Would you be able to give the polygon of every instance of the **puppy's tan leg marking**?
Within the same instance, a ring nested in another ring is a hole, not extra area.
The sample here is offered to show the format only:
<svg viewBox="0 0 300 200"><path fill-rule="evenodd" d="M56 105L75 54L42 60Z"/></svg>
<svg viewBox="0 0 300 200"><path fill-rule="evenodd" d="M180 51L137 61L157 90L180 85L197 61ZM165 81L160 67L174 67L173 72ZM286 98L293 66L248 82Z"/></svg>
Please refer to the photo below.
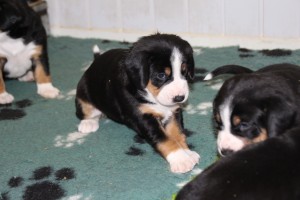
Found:
<svg viewBox="0 0 300 200"><path fill-rule="evenodd" d="M0 94L4 92L6 92L5 87L4 79L3 78L3 73L5 62L5 58L1 58L0 56Z"/></svg>
<svg viewBox="0 0 300 200"><path fill-rule="evenodd" d="M167 138L167 140L157 145L157 148L166 159L169 162L171 171L175 173L184 173L189 171L192 170L195 165L199 162L200 156L195 152L190 150L187 145L185 135L182 133L177 121L176 121L174 116L173 115L170 121L167 125L166 124L165 131Z"/></svg>
<svg viewBox="0 0 300 200"><path fill-rule="evenodd" d="M59 94L59 90L52 85L50 75L47 74L43 65L40 59L40 58L42 51L43 46L37 46L36 48L36 52L32 57L33 61L35 65L34 73L34 77L36 81L37 85L37 93L42 96L46 98L54 98L58 96Z"/></svg>
<svg viewBox="0 0 300 200"><path fill-rule="evenodd" d="M154 116L159 122L161 130L162 130L167 138L166 140L157 144L157 149L165 159L169 162L171 171L175 173L184 173L192 170L195 165L199 162L200 156L196 152L189 150L187 145L185 136L182 132L177 121L176 120L174 115L171 116L167 125L164 127L161 125L161 121L164 117L162 113L155 112L152 108L146 105L139 106L140 111L145 114L150 114Z"/></svg>
<svg viewBox="0 0 300 200"><path fill-rule="evenodd" d="M84 116L80 123L78 127L78 131L84 133L88 133L97 131L99 127L99 119L102 114L102 112L97 109L92 105L80 99L78 99L78 103L80 104L82 111L82 112Z"/></svg>
<svg viewBox="0 0 300 200"><path fill-rule="evenodd" d="M185 140L185 137L181 132L177 124L173 118L173 116L171 120L166 126L165 129L165 135L167 136L167 140L159 144L158 143L158 148L164 157L167 157L170 153L175 151L179 149L188 149L188 147Z"/></svg>
<svg viewBox="0 0 300 200"><path fill-rule="evenodd" d="M6 104L11 103L14 99L14 97L10 94L7 92L6 91L5 84L3 76L3 72L4 66L6 62L5 58L1 58L0 56L0 104Z"/></svg>

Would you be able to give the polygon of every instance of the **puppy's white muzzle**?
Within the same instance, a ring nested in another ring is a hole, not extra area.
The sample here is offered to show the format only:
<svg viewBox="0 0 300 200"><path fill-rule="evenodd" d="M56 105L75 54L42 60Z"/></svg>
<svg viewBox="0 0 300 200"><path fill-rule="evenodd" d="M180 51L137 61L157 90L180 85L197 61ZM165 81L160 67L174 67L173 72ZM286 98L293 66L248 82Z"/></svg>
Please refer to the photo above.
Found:
<svg viewBox="0 0 300 200"><path fill-rule="evenodd" d="M220 155L225 156L224 152L235 152L239 150L240 150L246 146L245 140L243 138L236 136L229 132L228 131L222 130L223 131L219 131L217 141L218 150Z"/></svg>
<svg viewBox="0 0 300 200"><path fill-rule="evenodd" d="M186 80L182 79L180 80L174 81L163 87L161 91L159 93L156 98L158 102L162 105L167 106L171 106L175 105L179 103L184 103L188 99L189 93L188 85Z"/></svg>

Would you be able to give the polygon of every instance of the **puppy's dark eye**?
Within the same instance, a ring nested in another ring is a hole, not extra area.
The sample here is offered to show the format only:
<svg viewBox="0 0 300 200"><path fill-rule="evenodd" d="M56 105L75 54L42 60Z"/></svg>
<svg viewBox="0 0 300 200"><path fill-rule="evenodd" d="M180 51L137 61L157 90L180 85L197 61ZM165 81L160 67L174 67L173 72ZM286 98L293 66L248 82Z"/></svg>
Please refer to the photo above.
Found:
<svg viewBox="0 0 300 200"><path fill-rule="evenodd" d="M187 68L188 68L186 63L184 61L181 66L181 72L183 76L186 76L187 72Z"/></svg>
<svg viewBox="0 0 300 200"><path fill-rule="evenodd" d="M184 77L187 75L187 70L182 70L181 73Z"/></svg>
<svg viewBox="0 0 300 200"><path fill-rule="evenodd" d="M247 129L251 128L251 125L250 124L245 122L241 122L238 127L240 127L238 128L242 131L248 130Z"/></svg>
<svg viewBox="0 0 300 200"><path fill-rule="evenodd" d="M168 76L164 73L158 73L157 76L158 79L161 80L165 80L167 77Z"/></svg>

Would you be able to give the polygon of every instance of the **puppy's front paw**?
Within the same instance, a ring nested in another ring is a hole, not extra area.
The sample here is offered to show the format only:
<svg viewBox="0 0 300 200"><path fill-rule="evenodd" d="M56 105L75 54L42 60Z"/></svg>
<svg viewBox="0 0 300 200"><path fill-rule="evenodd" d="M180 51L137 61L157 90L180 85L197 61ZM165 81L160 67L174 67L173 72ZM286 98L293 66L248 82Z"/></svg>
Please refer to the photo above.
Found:
<svg viewBox="0 0 300 200"><path fill-rule="evenodd" d="M175 151L170 153L166 158L170 165L170 168L173 173L185 173L192 170L194 166L198 163L200 158L199 154L195 152L188 149L179 149Z"/></svg>
<svg viewBox="0 0 300 200"><path fill-rule="evenodd" d="M54 98L58 96L60 91L56 88L50 83L44 83L42 84L37 84L37 93L45 98Z"/></svg>
<svg viewBox="0 0 300 200"><path fill-rule="evenodd" d="M8 104L12 102L13 102L14 98L12 95L6 92L4 92L0 94L0 104Z"/></svg>
<svg viewBox="0 0 300 200"><path fill-rule="evenodd" d="M82 133L88 133L97 131L99 127L99 123L97 119L84 119L86 120L81 120L81 121L78 127L78 131Z"/></svg>

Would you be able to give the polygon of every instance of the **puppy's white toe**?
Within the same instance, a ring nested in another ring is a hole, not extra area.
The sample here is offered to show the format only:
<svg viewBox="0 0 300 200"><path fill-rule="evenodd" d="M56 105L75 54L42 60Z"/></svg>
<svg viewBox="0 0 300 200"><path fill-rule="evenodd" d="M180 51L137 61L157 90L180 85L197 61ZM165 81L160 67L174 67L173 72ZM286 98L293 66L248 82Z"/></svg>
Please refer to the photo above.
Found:
<svg viewBox="0 0 300 200"><path fill-rule="evenodd" d="M0 94L0 104L8 104L12 102L13 102L14 98L12 95L6 92L4 92Z"/></svg>
<svg viewBox="0 0 300 200"><path fill-rule="evenodd" d="M166 158L170 165L170 168L173 173L185 173L192 170L194 166L198 163L199 163L200 158L199 154L193 151L186 149L179 149L175 151L170 153Z"/></svg>
<svg viewBox="0 0 300 200"><path fill-rule="evenodd" d="M99 127L99 123L97 119L84 119L86 120L81 120L81 121L78 127L78 131L82 133L88 133L97 131Z"/></svg>
<svg viewBox="0 0 300 200"><path fill-rule="evenodd" d="M192 161L193 159L198 165L200 158L200 156L197 152L193 151L187 149L187 150L184 151L191 157Z"/></svg>
<svg viewBox="0 0 300 200"><path fill-rule="evenodd" d="M54 98L58 96L60 91L51 84L53 83L44 83L42 84L37 84L37 93L45 98Z"/></svg>

